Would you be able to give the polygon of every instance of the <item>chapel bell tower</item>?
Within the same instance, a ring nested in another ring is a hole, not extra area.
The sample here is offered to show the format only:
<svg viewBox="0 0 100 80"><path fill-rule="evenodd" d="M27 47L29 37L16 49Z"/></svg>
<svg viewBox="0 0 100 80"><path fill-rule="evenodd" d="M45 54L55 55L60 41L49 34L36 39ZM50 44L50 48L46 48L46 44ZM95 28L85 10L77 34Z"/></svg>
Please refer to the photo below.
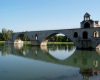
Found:
<svg viewBox="0 0 100 80"><path fill-rule="evenodd" d="M90 20L90 14L86 13L84 16L84 21L89 20Z"/></svg>
<svg viewBox="0 0 100 80"><path fill-rule="evenodd" d="M89 13L85 13L84 18L84 20L79 24L81 24L80 27L83 28L90 28L99 27L99 21L95 21L90 18L91 15Z"/></svg>

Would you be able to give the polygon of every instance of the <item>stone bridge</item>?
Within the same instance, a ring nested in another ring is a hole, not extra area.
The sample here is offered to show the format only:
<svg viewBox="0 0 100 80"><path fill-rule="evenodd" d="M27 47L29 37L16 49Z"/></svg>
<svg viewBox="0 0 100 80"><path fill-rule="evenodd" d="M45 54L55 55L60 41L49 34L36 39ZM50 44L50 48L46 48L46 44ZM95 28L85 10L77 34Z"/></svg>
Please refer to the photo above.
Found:
<svg viewBox="0 0 100 80"><path fill-rule="evenodd" d="M84 16L84 19L81 23L81 28L73 29L66 29L56 30L52 30L36 31L20 32L16 33L12 33L12 37L11 42L13 43L17 43L16 40L17 38L18 40L18 36L23 35L23 34L29 37L30 41L31 41L31 45L47 45L47 43L50 37L57 34L61 33L70 38L76 46L76 47L81 49L83 48L87 49L88 48L99 48L100 38L100 32L99 21L92 21L94 20L90 19L90 16L87 12ZM8 41L7 43L9 43Z"/></svg>

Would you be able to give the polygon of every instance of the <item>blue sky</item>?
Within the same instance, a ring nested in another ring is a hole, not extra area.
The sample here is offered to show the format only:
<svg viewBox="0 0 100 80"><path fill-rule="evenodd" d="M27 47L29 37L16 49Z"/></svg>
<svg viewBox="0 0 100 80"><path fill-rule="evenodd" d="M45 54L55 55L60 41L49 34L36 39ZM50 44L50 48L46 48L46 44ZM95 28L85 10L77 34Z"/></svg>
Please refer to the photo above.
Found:
<svg viewBox="0 0 100 80"><path fill-rule="evenodd" d="M74 28L78 28L80 27L80 23L83 19L83 17L86 12L90 13L92 19L95 20L100 20L100 0L0 0L0 29L1 31L3 27L4 28L12 30L15 32L28 31L46 30L64 29Z"/></svg>

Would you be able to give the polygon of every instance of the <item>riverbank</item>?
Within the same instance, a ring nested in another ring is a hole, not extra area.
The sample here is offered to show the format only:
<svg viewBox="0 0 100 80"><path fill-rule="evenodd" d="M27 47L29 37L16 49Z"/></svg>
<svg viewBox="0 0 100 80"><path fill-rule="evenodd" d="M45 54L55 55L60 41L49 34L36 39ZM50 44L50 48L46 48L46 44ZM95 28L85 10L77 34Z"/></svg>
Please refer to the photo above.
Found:
<svg viewBox="0 0 100 80"><path fill-rule="evenodd" d="M46 44L75 44L72 42L49 42ZM29 41L24 41L24 44L31 44L31 42Z"/></svg>
<svg viewBox="0 0 100 80"><path fill-rule="evenodd" d="M6 42L4 41L0 41L1 44L2 42L2 44Z"/></svg>
<svg viewBox="0 0 100 80"><path fill-rule="evenodd" d="M24 44L31 44L31 41L23 41Z"/></svg>
<svg viewBox="0 0 100 80"><path fill-rule="evenodd" d="M46 44L75 44L72 42L49 42ZM23 41L25 45L26 44L31 44L31 41ZM5 41L0 41L0 43L5 43Z"/></svg>
<svg viewBox="0 0 100 80"><path fill-rule="evenodd" d="M46 44L75 44L72 42L49 42Z"/></svg>
<svg viewBox="0 0 100 80"><path fill-rule="evenodd" d="M31 44L31 41L23 41L25 45L26 44ZM0 43L5 43L5 41L0 41Z"/></svg>

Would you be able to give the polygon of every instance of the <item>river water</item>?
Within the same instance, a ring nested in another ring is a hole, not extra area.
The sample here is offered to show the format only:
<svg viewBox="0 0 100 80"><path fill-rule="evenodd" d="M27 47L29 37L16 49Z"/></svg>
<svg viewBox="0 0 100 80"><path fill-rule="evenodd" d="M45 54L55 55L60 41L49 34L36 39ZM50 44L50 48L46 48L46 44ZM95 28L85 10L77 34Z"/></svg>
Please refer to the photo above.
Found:
<svg viewBox="0 0 100 80"><path fill-rule="evenodd" d="M35 46L19 44L15 45L7 44L0 44L0 80L100 80L100 74L99 76L100 68L100 50L76 50L76 47L73 45L56 45L40 46Z"/></svg>

